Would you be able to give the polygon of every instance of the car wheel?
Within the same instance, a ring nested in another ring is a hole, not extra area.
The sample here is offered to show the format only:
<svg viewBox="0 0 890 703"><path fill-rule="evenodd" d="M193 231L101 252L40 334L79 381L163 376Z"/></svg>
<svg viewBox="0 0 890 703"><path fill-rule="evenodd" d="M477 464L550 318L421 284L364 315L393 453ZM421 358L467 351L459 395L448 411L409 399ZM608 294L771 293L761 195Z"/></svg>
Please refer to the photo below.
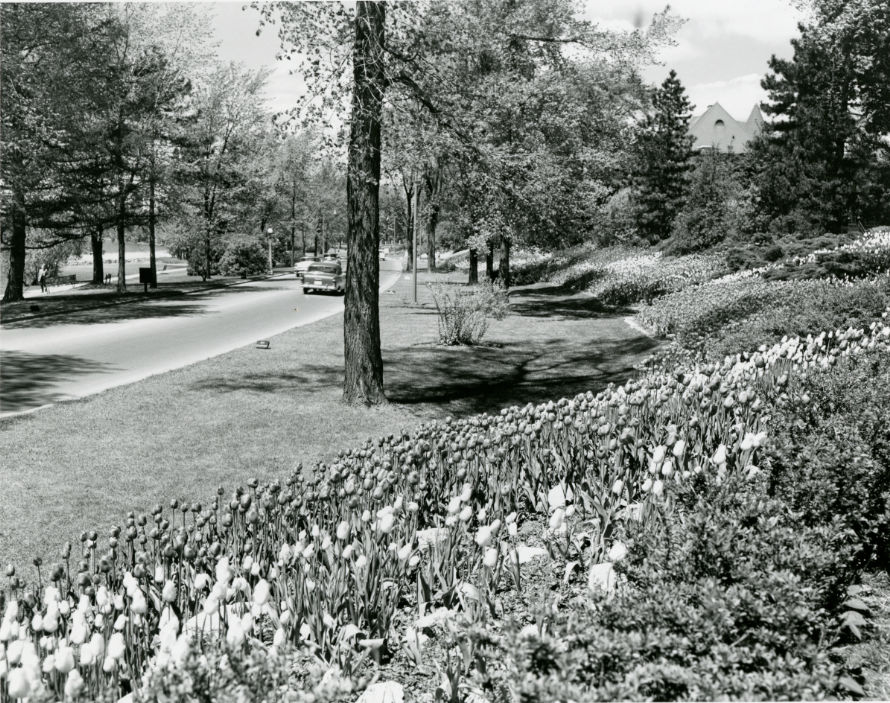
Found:
<svg viewBox="0 0 890 703"><path fill-rule="evenodd" d="M311 289L307 288L304 288L303 291L303 293L307 295L311 293Z"/></svg>

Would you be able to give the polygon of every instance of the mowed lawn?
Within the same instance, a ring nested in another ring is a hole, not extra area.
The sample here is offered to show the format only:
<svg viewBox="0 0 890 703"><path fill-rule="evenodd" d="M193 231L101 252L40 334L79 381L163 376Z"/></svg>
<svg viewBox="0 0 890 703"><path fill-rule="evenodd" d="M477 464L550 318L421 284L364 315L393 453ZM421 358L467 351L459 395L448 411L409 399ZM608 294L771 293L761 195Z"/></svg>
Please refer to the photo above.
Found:
<svg viewBox="0 0 890 703"><path fill-rule="evenodd" d="M137 383L0 422L0 564L17 563L21 573L36 555L54 562L64 541L76 541L82 531L94 529L105 535L113 524L123 524L128 511L139 513L175 498L207 503L221 485L227 492L251 479L286 478L298 465L331 460L339 451L430 419L498 411L503 407L553 399L603 387L609 380L623 381L656 344L624 323L622 313L602 309L595 299L573 296L551 286L514 291L510 316L491 325L483 347L463 348L436 346L437 318L424 286L418 306L409 302L411 282L403 276L392 290L381 295L381 325L388 407L351 408L340 403L343 375L342 314L273 337L268 351L248 347ZM453 273L445 278L459 286L463 276Z"/></svg>

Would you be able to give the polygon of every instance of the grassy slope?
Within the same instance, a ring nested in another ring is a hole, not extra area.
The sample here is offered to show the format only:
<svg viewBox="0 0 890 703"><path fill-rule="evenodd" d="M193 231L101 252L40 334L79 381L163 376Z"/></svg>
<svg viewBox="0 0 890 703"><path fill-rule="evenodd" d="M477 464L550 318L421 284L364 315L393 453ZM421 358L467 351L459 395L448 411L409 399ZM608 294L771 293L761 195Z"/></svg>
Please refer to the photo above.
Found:
<svg viewBox="0 0 890 703"><path fill-rule="evenodd" d="M485 411L598 389L608 381L622 379L655 345L587 297L566 297L549 288L520 291L513 298L513 314L491 326L486 340L494 345L472 349L436 347L436 318L423 288L420 307L408 303L411 283L403 278L381 301L381 322L386 384L392 405L374 410L340 405L343 361L342 316L338 316L276 336L269 351L246 347L207 361L81 400L0 422L0 564L16 562L21 568L39 553L46 561L56 560L60 544L87 529L107 530L111 524L121 524L128 511L144 511L155 503L173 498L207 501L221 483L228 491L250 478L285 477L297 463L324 460L370 436L375 437L411 427L426 419Z"/></svg>

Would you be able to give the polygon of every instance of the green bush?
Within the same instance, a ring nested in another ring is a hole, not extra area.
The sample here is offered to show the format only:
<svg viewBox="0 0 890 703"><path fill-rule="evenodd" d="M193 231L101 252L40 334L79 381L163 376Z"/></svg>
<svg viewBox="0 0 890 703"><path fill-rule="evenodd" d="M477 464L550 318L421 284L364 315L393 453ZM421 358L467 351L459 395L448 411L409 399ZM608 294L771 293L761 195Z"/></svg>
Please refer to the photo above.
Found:
<svg viewBox="0 0 890 703"><path fill-rule="evenodd" d="M664 529L631 528L625 536L630 556L616 565L622 583L615 597L550 618L545 637L523 634L515 626L499 641L477 630L469 634L485 662L478 677L481 688L496 692L509 682L519 689L519 700L816 700L848 695L859 686L850 673L830 660L830 648L839 638L836 604L842 601L855 574L850 563L851 542L835 523L802 527L785 502L767 497L765 479L729 481L719 484L703 475L678 498L686 509L665 517Z"/></svg>
<svg viewBox="0 0 890 703"><path fill-rule="evenodd" d="M245 236L234 239L228 243L219 263L219 269L222 274L232 276L245 274L255 275L269 272L268 254L261 243L254 238Z"/></svg>
<svg viewBox="0 0 890 703"><path fill-rule="evenodd" d="M479 344L487 330L490 319L502 319L506 314L508 306L508 293L500 282L484 281L472 288L439 282L427 283L437 310L438 317L439 343L447 346Z"/></svg>

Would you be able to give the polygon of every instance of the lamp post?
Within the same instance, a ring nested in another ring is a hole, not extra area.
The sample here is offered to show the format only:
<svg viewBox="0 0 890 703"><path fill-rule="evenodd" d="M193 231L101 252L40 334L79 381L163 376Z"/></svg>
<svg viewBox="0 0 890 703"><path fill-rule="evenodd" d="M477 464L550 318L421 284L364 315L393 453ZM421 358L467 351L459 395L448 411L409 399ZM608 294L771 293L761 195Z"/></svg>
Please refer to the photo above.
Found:
<svg viewBox="0 0 890 703"><path fill-rule="evenodd" d="M272 242L273 228L270 227L266 230L269 237L269 245L268 243L269 249L268 248L269 255L269 260L270 276L274 271L273 267L272 248Z"/></svg>

